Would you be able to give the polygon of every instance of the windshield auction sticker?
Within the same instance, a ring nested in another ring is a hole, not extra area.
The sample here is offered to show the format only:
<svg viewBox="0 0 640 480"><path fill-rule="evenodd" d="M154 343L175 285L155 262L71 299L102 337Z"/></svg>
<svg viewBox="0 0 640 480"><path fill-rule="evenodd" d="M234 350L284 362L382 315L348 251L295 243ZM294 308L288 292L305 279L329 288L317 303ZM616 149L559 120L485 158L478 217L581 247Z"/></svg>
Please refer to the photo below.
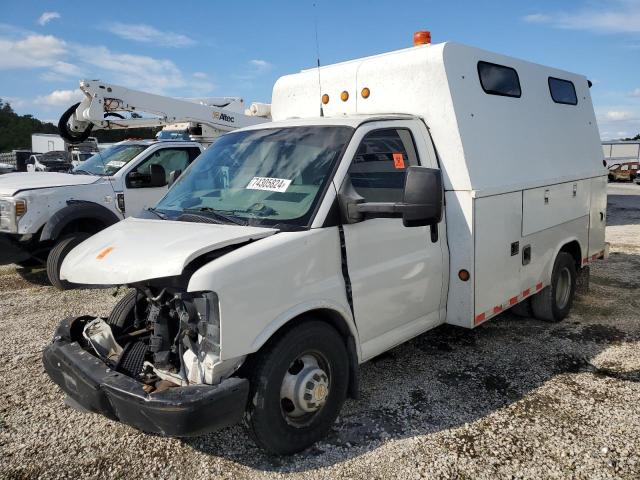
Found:
<svg viewBox="0 0 640 480"><path fill-rule="evenodd" d="M256 190L262 190L280 192L285 192L290 184L292 180L275 178L263 177L253 177L249 183L246 188Z"/></svg>

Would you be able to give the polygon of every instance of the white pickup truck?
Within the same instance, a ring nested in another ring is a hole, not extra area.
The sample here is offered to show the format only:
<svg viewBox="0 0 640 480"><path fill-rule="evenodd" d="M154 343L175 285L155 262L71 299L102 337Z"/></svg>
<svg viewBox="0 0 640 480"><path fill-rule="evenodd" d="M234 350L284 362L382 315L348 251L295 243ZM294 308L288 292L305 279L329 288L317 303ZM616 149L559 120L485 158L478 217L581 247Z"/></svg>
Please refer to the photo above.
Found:
<svg viewBox="0 0 640 480"><path fill-rule="evenodd" d="M0 264L16 263L23 265L46 264L48 277L53 286L63 289L69 285L59 278L60 267L67 253L88 237L130 215L140 213L143 209L153 206L166 193L168 183L179 175L204 149L196 142L147 141L141 140L121 142L90 158L68 173L50 172L32 173L11 173L0 176Z"/></svg>
<svg viewBox="0 0 640 480"><path fill-rule="evenodd" d="M76 247L66 258L60 275L71 283L127 285L135 289L118 304L108 319L83 316L64 319L42 357L47 373L77 405L149 432L178 436L198 435L244 420L257 445L283 455L304 449L328 433L347 396L358 397L358 365L445 322L473 329L507 309L548 321L560 321L569 314L579 278L586 280L589 263L607 254L604 238L607 176L586 77L458 44L423 45L281 77L274 86L271 110L274 121L222 135L179 179L151 213L115 224Z"/></svg>

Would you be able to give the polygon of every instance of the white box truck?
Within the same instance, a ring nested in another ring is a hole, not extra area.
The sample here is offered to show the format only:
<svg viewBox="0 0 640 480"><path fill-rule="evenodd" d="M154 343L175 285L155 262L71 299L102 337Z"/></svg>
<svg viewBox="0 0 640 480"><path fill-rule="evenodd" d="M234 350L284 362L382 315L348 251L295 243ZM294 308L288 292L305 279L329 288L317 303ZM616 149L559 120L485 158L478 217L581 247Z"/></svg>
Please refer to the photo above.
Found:
<svg viewBox="0 0 640 480"><path fill-rule="evenodd" d="M64 139L60 136L56 134L32 134L32 152L37 153L44 153L52 151L66 151L67 145Z"/></svg>
<svg viewBox="0 0 640 480"><path fill-rule="evenodd" d="M84 316L64 319L43 356L48 375L80 406L150 432L179 436L207 433L243 419L257 444L275 453L291 453L306 448L328 432L347 396L357 397L358 365L444 322L472 329L511 307L546 321L560 321L569 313L578 280L590 262L605 256L606 174L587 78L582 76L455 43L427 44L281 77L273 88L272 121L223 135L188 169L151 213L115 224L76 247L63 261L61 276L74 283L127 285L134 288L105 319Z"/></svg>

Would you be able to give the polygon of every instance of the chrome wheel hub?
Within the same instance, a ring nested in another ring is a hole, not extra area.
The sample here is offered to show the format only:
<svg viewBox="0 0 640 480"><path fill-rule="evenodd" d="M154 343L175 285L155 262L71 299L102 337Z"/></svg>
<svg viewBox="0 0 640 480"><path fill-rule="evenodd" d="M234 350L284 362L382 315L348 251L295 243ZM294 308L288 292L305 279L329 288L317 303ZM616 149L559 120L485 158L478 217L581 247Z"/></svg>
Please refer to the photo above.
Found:
<svg viewBox="0 0 640 480"><path fill-rule="evenodd" d="M283 379L280 394L283 413L291 419L297 419L319 411L324 405L329 395L329 379L327 373L320 365L317 358L311 354L304 354L292 362Z"/></svg>

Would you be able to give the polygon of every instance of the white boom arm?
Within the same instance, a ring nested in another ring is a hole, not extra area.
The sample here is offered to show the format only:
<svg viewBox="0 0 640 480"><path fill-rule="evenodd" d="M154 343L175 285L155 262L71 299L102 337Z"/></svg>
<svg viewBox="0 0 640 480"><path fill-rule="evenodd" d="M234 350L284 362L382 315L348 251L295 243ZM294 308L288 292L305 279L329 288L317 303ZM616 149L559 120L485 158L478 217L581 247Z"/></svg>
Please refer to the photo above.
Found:
<svg viewBox="0 0 640 480"><path fill-rule="evenodd" d="M79 104L72 107L62 116L58 125L62 136L72 142L82 141L94 127L102 129L118 129L161 126L183 122L191 122L205 125L221 133L267 121L270 114L270 106L265 104L253 104L249 110L243 111L243 99L235 97L222 97L199 100L179 99L128 89L123 87L94 80L82 80L79 85L85 97ZM139 114L152 114L154 118L124 118L120 112L129 112Z"/></svg>

